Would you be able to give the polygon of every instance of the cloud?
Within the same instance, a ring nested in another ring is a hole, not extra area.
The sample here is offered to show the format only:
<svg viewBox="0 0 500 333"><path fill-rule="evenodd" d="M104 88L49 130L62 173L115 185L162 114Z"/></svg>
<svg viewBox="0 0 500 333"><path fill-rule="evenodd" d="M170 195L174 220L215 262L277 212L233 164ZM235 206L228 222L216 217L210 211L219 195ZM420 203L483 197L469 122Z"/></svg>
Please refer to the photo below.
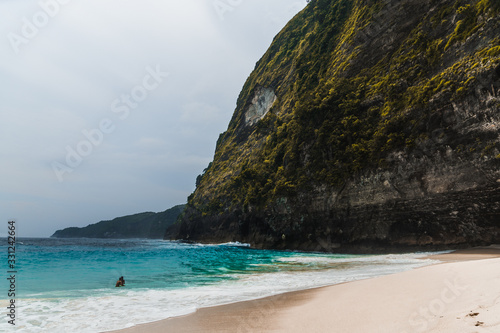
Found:
<svg viewBox="0 0 500 333"><path fill-rule="evenodd" d="M193 102L183 106L182 113L180 120L183 122L192 123L201 123L220 122L221 110L215 106L204 103L198 102Z"/></svg>

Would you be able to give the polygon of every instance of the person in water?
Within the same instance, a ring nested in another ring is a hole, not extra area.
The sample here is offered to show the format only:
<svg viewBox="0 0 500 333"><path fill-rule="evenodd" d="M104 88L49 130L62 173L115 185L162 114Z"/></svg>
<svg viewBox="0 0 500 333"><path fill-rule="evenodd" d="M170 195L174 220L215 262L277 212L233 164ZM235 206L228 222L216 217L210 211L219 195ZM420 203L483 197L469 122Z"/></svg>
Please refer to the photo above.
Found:
<svg viewBox="0 0 500 333"><path fill-rule="evenodd" d="M116 283L115 287L120 287L125 286L125 282L123 276L121 276Z"/></svg>

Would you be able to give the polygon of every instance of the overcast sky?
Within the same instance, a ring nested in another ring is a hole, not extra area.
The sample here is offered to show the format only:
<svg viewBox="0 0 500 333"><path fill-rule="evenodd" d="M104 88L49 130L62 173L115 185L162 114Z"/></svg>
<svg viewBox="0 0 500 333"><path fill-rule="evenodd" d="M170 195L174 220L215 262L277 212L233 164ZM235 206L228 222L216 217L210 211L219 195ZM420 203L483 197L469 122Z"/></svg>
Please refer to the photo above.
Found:
<svg viewBox="0 0 500 333"><path fill-rule="evenodd" d="M82 226L120 216L147 211L158 212L184 202L195 187L195 180L212 159L218 134L225 131L235 108L236 100L244 82L275 36L293 16L306 6L306 0L119 0L40 0L0 0L0 166L0 210L4 225L0 230L0 235L6 235L8 219L16 219L18 237L48 237L56 230L71 226Z"/></svg>

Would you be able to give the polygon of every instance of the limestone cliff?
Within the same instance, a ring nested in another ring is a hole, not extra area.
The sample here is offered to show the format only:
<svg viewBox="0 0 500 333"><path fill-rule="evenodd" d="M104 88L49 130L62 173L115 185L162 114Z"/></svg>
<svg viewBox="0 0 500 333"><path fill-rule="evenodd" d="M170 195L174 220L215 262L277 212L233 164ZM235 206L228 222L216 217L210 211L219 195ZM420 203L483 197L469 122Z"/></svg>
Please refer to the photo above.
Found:
<svg viewBox="0 0 500 333"><path fill-rule="evenodd" d="M500 0L312 0L277 36L244 85L227 131L220 136L213 161L202 176L178 225L167 233L166 237L210 242L235 241L248 242L257 247L333 251L377 251L386 249L435 248L500 242Z"/></svg>

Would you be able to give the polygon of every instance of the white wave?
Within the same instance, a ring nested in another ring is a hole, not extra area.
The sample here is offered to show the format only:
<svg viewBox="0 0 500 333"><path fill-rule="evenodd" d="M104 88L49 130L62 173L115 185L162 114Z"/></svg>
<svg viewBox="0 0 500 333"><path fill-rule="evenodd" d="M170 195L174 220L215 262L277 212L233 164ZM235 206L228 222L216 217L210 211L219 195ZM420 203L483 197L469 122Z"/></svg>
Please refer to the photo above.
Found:
<svg viewBox="0 0 500 333"><path fill-rule="evenodd" d="M191 313L198 308L219 305L265 297L291 291L307 289L374 277L403 271L433 263L433 261L417 259L426 255L413 254L409 255L363 256L340 258L327 255L311 256L283 257L277 264L317 262L331 264L342 264L342 269L307 270L237 275L237 280L230 280L211 285L172 290L158 289L120 289L93 291L100 294L77 298L59 298L25 299L19 301L17 331L22 332L98 332L129 327L139 324ZM5 322L0 325L0 331L4 327Z"/></svg>
<svg viewBox="0 0 500 333"><path fill-rule="evenodd" d="M391 263L396 264L402 264L406 263L411 264L416 264L420 261L425 260L431 260L429 259L422 259L434 254L447 253L449 252L440 252L436 253L422 253L400 254L378 255L330 255L326 254L310 256L310 255L287 257L280 258L278 261L286 263L299 263L303 264L316 263L331 263L333 264L344 263L357 264L355 263L376 264L387 264Z"/></svg>
<svg viewBox="0 0 500 333"><path fill-rule="evenodd" d="M251 244L247 243L233 242L226 242L228 243L224 243L218 244L222 246L226 246L243 247L251 247Z"/></svg>
<svg viewBox="0 0 500 333"><path fill-rule="evenodd" d="M245 243L236 242L216 243L184 243L180 242L179 244L184 244L187 246L206 247L213 247L224 246L239 247L243 247L247 248L251 247L251 244Z"/></svg>

